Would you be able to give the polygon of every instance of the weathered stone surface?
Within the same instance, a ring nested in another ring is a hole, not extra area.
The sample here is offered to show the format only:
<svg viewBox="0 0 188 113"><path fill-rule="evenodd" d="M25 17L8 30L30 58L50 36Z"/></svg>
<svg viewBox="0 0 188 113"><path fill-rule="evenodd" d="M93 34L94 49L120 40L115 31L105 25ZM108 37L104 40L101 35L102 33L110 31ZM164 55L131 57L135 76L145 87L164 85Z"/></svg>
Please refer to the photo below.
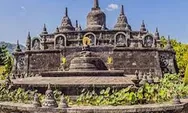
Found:
<svg viewBox="0 0 188 113"><path fill-rule="evenodd" d="M76 107L76 106L68 108L36 108L32 107L32 105L10 103L6 102L1 102L0 105L0 112L3 113L188 113L188 105L187 100L182 100L184 103L176 105L172 104L167 104L169 103L163 104L155 104L141 105L123 106L105 106L101 107L93 106L82 106Z"/></svg>

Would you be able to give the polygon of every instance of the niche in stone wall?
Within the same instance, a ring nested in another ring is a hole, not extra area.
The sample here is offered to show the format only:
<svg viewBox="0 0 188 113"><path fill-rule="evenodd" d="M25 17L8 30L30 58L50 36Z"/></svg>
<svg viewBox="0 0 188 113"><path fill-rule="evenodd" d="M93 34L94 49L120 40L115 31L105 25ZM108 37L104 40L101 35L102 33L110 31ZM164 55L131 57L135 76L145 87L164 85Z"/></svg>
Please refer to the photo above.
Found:
<svg viewBox="0 0 188 113"><path fill-rule="evenodd" d="M90 32L91 33L87 33L83 36L86 37L88 37L90 40L90 46L95 46L96 44L96 35L94 33Z"/></svg>
<svg viewBox="0 0 188 113"><path fill-rule="evenodd" d="M120 32L118 33L114 36L114 40L116 41L114 41L116 46L127 46L127 38L125 33L124 32Z"/></svg>
<svg viewBox="0 0 188 113"><path fill-rule="evenodd" d="M143 40L144 44L144 47L152 47L153 43L154 43L154 39L152 35L146 35Z"/></svg>
<svg viewBox="0 0 188 113"><path fill-rule="evenodd" d="M32 41L32 50L40 50L40 40L38 38L34 38Z"/></svg>
<svg viewBox="0 0 188 113"><path fill-rule="evenodd" d="M54 44L56 49L58 49L62 47L66 46L66 37L63 35L58 35L60 36L56 36Z"/></svg>

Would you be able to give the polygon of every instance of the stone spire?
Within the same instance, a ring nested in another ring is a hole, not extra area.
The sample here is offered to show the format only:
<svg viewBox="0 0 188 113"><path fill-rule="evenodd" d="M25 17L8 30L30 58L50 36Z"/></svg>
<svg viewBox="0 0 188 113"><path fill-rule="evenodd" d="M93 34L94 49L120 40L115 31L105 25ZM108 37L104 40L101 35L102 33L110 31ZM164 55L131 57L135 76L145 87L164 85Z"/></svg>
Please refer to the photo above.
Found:
<svg viewBox="0 0 188 113"><path fill-rule="evenodd" d="M57 26L55 33L59 33L59 28Z"/></svg>
<svg viewBox="0 0 188 113"><path fill-rule="evenodd" d="M92 8L87 17L87 25L85 30L90 31L102 30L101 29L104 24L106 29L106 16L104 12L102 12L99 6L99 2L98 0L94 0L94 4Z"/></svg>
<svg viewBox="0 0 188 113"><path fill-rule="evenodd" d="M168 50L173 49L172 45L171 44L170 37L169 35L168 37L167 44L165 48L166 49L170 49Z"/></svg>
<svg viewBox="0 0 188 113"><path fill-rule="evenodd" d="M75 31L81 31L82 29L80 23L79 25L77 19L76 22Z"/></svg>
<svg viewBox="0 0 188 113"><path fill-rule="evenodd" d="M127 17L125 15L124 11L124 7L122 4L120 14L117 20L117 22L115 26L114 27L115 30L125 30L126 28L127 27L130 31L131 29L131 28L129 24L128 25Z"/></svg>
<svg viewBox="0 0 188 113"><path fill-rule="evenodd" d="M48 84L48 88L46 92L45 93L45 99L42 105L43 107L54 108L58 107L57 103L54 97L53 91L51 90L51 86L52 85Z"/></svg>
<svg viewBox="0 0 188 113"><path fill-rule="evenodd" d="M28 34L26 44L26 50L31 50L31 39L30 32L28 32Z"/></svg>
<svg viewBox="0 0 188 113"><path fill-rule="evenodd" d="M22 51L19 44L19 40L17 40L17 44L16 47L15 52L22 52Z"/></svg>
<svg viewBox="0 0 188 113"><path fill-rule="evenodd" d="M65 11L65 17L68 17L68 8L66 6Z"/></svg>
<svg viewBox="0 0 188 113"><path fill-rule="evenodd" d="M46 26L46 24L44 24L42 34L41 32L42 35L47 34L48 34Z"/></svg>
<svg viewBox="0 0 188 113"><path fill-rule="evenodd" d="M82 28L80 24L79 23L78 31L82 31Z"/></svg>
<svg viewBox="0 0 188 113"><path fill-rule="evenodd" d="M94 4L93 8L98 9L96 8L100 8L99 5L99 4L98 0L94 0Z"/></svg>
<svg viewBox="0 0 188 113"><path fill-rule="evenodd" d="M78 20L76 20L76 28L78 28Z"/></svg>
<svg viewBox="0 0 188 113"><path fill-rule="evenodd" d="M124 11L124 7L125 6L121 5L121 10L120 15L125 15Z"/></svg>
<svg viewBox="0 0 188 113"><path fill-rule="evenodd" d="M76 30L75 29L72 25L71 19L69 18L68 13L68 9L66 6L65 11L65 16L63 17L61 25L59 29L61 32L72 31Z"/></svg>
<svg viewBox="0 0 188 113"><path fill-rule="evenodd" d="M160 35L158 29L159 28L156 28L155 37L156 40L160 40Z"/></svg>
<svg viewBox="0 0 188 113"><path fill-rule="evenodd" d="M143 19L140 30L142 32L146 32L147 30Z"/></svg>

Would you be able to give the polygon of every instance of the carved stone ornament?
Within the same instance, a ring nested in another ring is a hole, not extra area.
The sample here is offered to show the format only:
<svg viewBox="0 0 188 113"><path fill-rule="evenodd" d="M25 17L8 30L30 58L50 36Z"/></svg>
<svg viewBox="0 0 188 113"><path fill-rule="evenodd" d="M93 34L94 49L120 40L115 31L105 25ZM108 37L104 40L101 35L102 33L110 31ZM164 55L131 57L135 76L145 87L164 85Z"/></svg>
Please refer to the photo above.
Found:
<svg viewBox="0 0 188 113"><path fill-rule="evenodd" d="M40 50L40 40L38 39L34 39L32 42L32 49L35 50Z"/></svg>
<svg viewBox="0 0 188 113"><path fill-rule="evenodd" d="M63 36L60 36L56 38L56 43L55 44L56 48L60 48L65 46L65 40Z"/></svg>
<svg viewBox="0 0 188 113"><path fill-rule="evenodd" d="M160 55L160 66L164 68L168 66L169 65L168 56L164 54Z"/></svg>
<svg viewBox="0 0 188 113"><path fill-rule="evenodd" d="M126 36L124 34L118 33L120 34L117 34L115 38L116 44L118 46L126 46L127 40L126 41Z"/></svg>
<svg viewBox="0 0 188 113"><path fill-rule="evenodd" d="M154 39L152 36L148 35L144 37L144 46L147 47L152 47L153 43L153 39Z"/></svg>
<svg viewBox="0 0 188 113"><path fill-rule="evenodd" d="M25 65L25 59L22 55L21 57L18 57L17 64L17 69L19 70L23 70Z"/></svg>
<svg viewBox="0 0 188 113"><path fill-rule="evenodd" d="M43 107L54 108L58 107L58 106L54 97L53 90L52 92L50 84L48 84L48 88L45 94L45 99L42 105Z"/></svg>

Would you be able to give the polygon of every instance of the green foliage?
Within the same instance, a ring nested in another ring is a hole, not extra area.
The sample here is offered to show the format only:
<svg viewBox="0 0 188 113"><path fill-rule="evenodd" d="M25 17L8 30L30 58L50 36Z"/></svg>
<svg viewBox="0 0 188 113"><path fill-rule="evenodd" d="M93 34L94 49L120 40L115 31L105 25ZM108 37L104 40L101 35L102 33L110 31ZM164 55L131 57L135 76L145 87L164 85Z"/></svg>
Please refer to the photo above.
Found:
<svg viewBox="0 0 188 113"><path fill-rule="evenodd" d="M0 76L1 74L0 79L3 80L4 80L9 73L10 75L10 73L12 69L13 61L12 56L11 56L6 48L6 46L2 45L2 47L0 47L0 62L1 64L0 65L3 65L4 69L0 71L4 71L2 72L0 72Z"/></svg>
<svg viewBox="0 0 188 113"><path fill-rule="evenodd" d="M115 105L113 106L120 105L125 105L130 104L128 105L136 104L155 103L159 103L169 101L173 98L174 94L176 94L178 93L182 98L187 96L188 94L188 86L186 86L184 85L180 76L171 74L167 74L163 79L161 79L159 84L149 84L147 83L139 88L138 91L134 92L130 89L133 89L130 87L120 90L116 90L108 88L104 90L101 91L100 94L96 94L95 91L89 92L91 91L84 90L83 94L81 94L77 100L77 104L80 105L91 105L95 106L104 105Z"/></svg>
<svg viewBox="0 0 188 113"><path fill-rule="evenodd" d="M100 106L111 105L115 106L120 105L129 105L142 104L159 103L171 101L175 94L177 94L182 98L187 97L188 93L188 85L184 84L182 79L179 75L171 74L166 74L159 82L158 84L149 84L147 83L137 89L137 91L133 90L133 86L130 86L126 88L120 90L108 88L102 90L98 93L95 92L95 90L91 91L85 89L83 90L81 95L78 97L76 101L71 100L70 97L66 96L65 97L69 105L74 105L95 106ZM1 84L0 89L0 101L8 101L24 103L31 103L33 100L34 93L38 92L36 91L32 91L28 90L28 91L25 90L20 88L16 89L10 89L6 88L4 84ZM59 103L62 94L63 93L57 90L56 89L53 93L55 98L58 102ZM45 96L45 95L39 93L38 96L39 94L40 101L44 100Z"/></svg>
<svg viewBox="0 0 188 113"><path fill-rule="evenodd" d="M31 103L32 99L33 101L33 96L36 91L25 91L25 90L20 88L12 90L7 88L5 85L6 84L1 84L0 89L0 101L9 101L13 102L26 103Z"/></svg>
<svg viewBox="0 0 188 113"><path fill-rule="evenodd" d="M8 51L7 50L5 45L1 45L3 46L0 46L0 65L5 65L7 58Z"/></svg>
<svg viewBox="0 0 188 113"><path fill-rule="evenodd" d="M187 86L188 84L188 65L187 65L184 78L184 82Z"/></svg>
<svg viewBox="0 0 188 113"><path fill-rule="evenodd" d="M0 74L1 76L4 71L5 67L4 66L0 66Z"/></svg>
<svg viewBox="0 0 188 113"><path fill-rule="evenodd" d="M185 71L185 69L188 63L188 44L184 44L177 41L173 39L171 39L171 41L174 51L175 49L176 54L176 58L178 66L178 67L180 70L180 72L184 73ZM165 46L167 43L167 41L165 37L161 37L161 42L163 47L165 47Z"/></svg>

